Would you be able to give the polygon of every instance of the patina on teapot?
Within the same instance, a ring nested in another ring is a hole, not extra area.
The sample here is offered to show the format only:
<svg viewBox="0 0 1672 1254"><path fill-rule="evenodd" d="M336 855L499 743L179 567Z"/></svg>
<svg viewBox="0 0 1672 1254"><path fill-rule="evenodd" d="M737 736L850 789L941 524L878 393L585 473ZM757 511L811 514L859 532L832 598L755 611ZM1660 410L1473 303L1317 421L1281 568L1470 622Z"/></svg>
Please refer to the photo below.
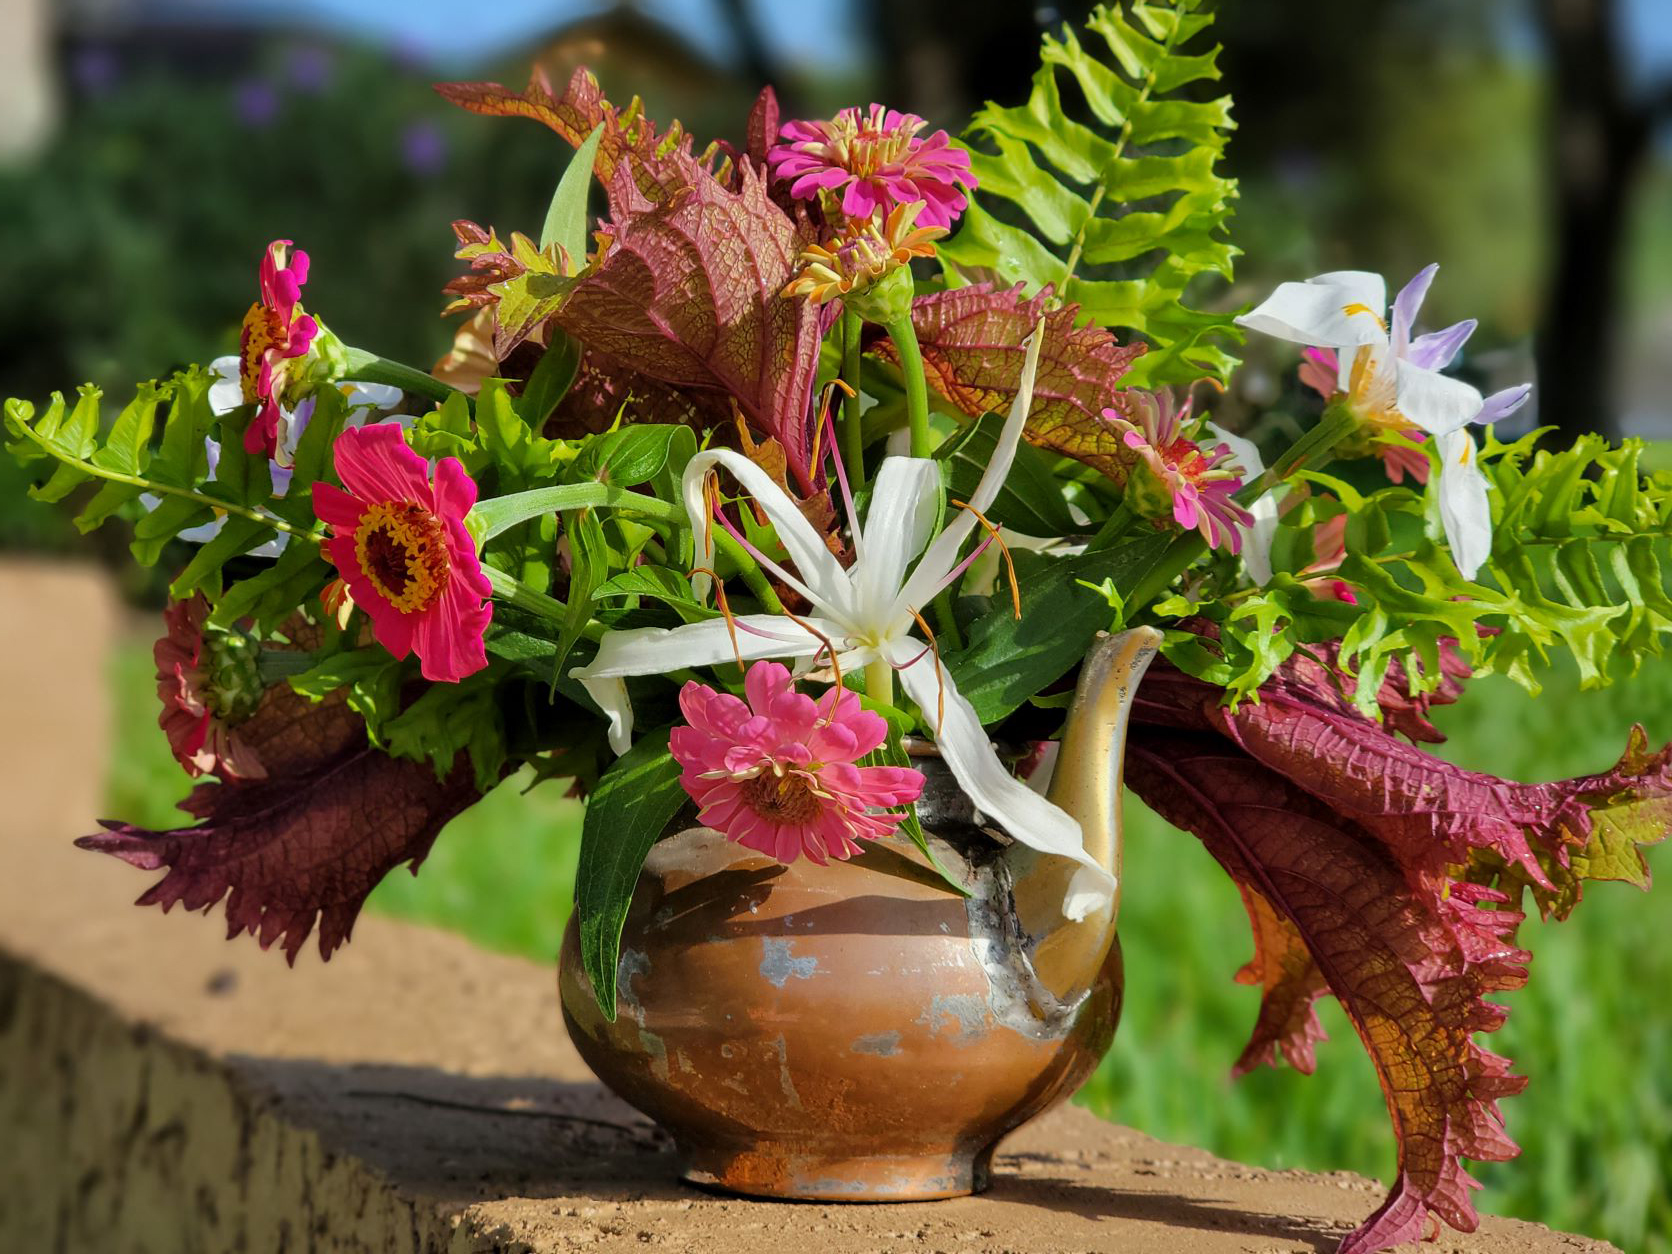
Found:
<svg viewBox="0 0 1672 1254"><path fill-rule="evenodd" d="M1070 1095L1090 1074L1112 1040L1122 1000L1122 962L1115 931L1118 901L1080 921L1065 920L1060 905L1076 864L994 837L936 757L918 759L927 781L918 813L931 847L970 894L954 893L904 836L878 842L848 862L782 864L698 826L670 835L652 848L622 933L616 1021L602 1015L581 962L575 923L565 937L559 975L565 1021L575 1045L602 1081L673 1135L690 1181L759 1196L862 1201L932 1199L986 1188L993 1152L1003 1135ZM1134 691L1160 639L1148 628L1100 638L1086 657L1048 794L1082 824L1086 849L1119 878L1121 849L1120 794L1127 716Z"/></svg>

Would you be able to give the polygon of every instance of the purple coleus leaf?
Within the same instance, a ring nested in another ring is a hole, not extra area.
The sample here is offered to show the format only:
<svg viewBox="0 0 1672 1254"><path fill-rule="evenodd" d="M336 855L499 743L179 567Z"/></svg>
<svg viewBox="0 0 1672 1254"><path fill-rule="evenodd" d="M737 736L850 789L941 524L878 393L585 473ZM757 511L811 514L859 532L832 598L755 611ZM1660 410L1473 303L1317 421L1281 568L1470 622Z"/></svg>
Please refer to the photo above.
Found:
<svg viewBox="0 0 1672 1254"><path fill-rule="evenodd" d="M229 938L248 931L266 948L279 941L292 964L317 921L319 950L324 959L346 940L369 892L398 864L410 862L415 873L445 823L480 797L469 763L462 758L444 780L427 764L395 759L370 745L361 719L336 699L315 706L285 688L274 690L239 732L259 745L268 777L259 781L211 782L197 786L180 808L202 820L194 826L158 831L107 820L106 831L77 840L81 848L109 853L143 870L166 869L166 874L140 897L137 904L207 910L225 898Z"/></svg>
<svg viewBox="0 0 1672 1254"><path fill-rule="evenodd" d="M793 480L805 494L815 489L812 395L822 329L820 309L780 294L793 273L800 244L795 223L768 197L763 179L745 164L734 192L689 157L675 158L689 183L681 191L657 202L629 195L602 233L601 256L579 280L558 315L558 323L599 360L675 388L709 396L708 404L737 408L750 424L785 447Z"/></svg>
<svg viewBox="0 0 1672 1254"><path fill-rule="evenodd" d="M619 374L634 395L658 411L689 409L688 419L710 428L729 422L734 411L786 450L791 475L803 493L812 493L821 479L813 465L813 391L822 334L834 313L782 295L812 234L805 213L794 217L769 196L762 165L752 155L776 134L777 100L765 91L750 118L747 154L713 144L699 156L678 124L659 134L634 101L622 110L606 101L591 74L579 69L559 97L538 70L521 94L495 83L446 83L436 89L453 102L480 114L532 117L578 147L598 125L603 128L593 170L605 188L610 215L598 234L598 254L563 301L557 322L581 343L594 370ZM566 414L591 408L585 392ZM690 402L670 403L681 392Z"/></svg>
<svg viewBox="0 0 1672 1254"><path fill-rule="evenodd" d="M1376 1066L1400 1146L1398 1179L1387 1201L1341 1245L1344 1254L1364 1254L1419 1237L1430 1214L1465 1232L1479 1224L1462 1159L1501 1160L1519 1152L1505 1133L1497 1102L1526 1083L1472 1038L1501 1026L1507 1012L1484 998L1524 984L1528 954L1513 941L1522 916L1514 901L1526 887L1558 914L1584 877L1648 882L1638 846L1660 839L1672 825L1672 749L1650 754L1640 728L1613 771L1549 784L1525 785L1456 767L1398 738L1391 726L1428 740L1439 738L1426 716L1429 705L1455 698L1467 673L1455 656L1443 653L1440 689L1423 697L1402 680L1385 682L1377 696L1387 723L1366 719L1353 706L1351 684L1326 649L1317 659L1297 653L1261 688L1260 699L1227 709L1220 690L1161 663L1150 671L1134 704L1126 777L1134 792L1166 819L1198 836L1240 887L1255 932L1256 955L1237 977L1262 988L1262 1009L1237 1071L1282 1057L1309 1072L1322 1031L1313 1004L1326 990L1338 998Z"/></svg>

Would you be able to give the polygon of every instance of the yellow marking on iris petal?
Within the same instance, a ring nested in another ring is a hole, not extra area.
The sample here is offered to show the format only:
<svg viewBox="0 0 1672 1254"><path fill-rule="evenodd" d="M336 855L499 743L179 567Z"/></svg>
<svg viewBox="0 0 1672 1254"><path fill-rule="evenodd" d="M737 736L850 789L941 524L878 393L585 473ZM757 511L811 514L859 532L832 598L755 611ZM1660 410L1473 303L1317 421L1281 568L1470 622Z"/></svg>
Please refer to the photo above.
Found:
<svg viewBox="0 0 1672 1254"><path fill-rule="evenodd" d="M441 519L416 502L384 501L368 506L355 533L355 558L377 593L403 614L418 613L433 604L447 586L450 573L450 558L446 543L445 527Z"/></svg>
<svg viewBox="0 0 1672 1254"><path fill-rule="evenodd" d="M1371 316L1384 331L1388 328L1381 316L1369 306L1360 302L1353 302L1342 307L1343 314L1349 317L1354 317L1362 314Z"/></svg>

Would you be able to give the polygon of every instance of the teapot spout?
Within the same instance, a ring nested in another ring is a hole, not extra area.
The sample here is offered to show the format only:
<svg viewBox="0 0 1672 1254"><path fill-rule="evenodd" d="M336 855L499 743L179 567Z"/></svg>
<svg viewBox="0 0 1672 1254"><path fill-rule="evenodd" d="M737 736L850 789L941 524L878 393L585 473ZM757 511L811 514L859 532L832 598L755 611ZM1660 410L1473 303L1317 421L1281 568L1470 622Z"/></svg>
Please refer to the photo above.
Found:
<svg viewBox="0 0 1672 1254"><path fill-rule="evenodd" d="M1073 1002L1093 984L1114 942L1119 900L1122 844L1121 805L1123 763L1130 708L1139 682L1155 655L1162 635L1153 628L1142 627L1099 637L1085 658L1047 796L1081 824L1085 850L1115 878L1115 891L1109 905L1073 922L1065 917L1061 908L1077 863L1016 845L1009 852L1013 902L1032 968L1040 984L1062 1002Z"/></svg>

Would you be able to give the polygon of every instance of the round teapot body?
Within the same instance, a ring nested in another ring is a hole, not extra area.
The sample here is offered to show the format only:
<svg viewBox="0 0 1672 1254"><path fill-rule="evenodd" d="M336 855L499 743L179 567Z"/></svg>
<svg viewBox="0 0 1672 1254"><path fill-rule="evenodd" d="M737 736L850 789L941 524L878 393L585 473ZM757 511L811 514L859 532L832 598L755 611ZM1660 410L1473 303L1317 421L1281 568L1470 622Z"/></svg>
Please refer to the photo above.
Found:
<svg viewBox="0 0 1672 1254"><path fill-rule="evenodd" d="M580 959L577 927L572 920L561 951L560 990L566 1026L580 1053L605 1084L672 1134L691 1181L752 1195L826 1200L893 1201L957 1196L985 1188L993 1150L1005 1134L1069 1095L1088 1077L1112 1039L1123 991L1119 947L1112 943L1088 991L1065 1005L1035 980L1014 927L1005 863L995 856L974 867L948 845L932 841L942 862L957 865L972 895L953 892L909 841L897 837L875 843L849 862L783 864L695 826L657 843L640 877L622 935L615 1022L604 1019Z"/></svg>

